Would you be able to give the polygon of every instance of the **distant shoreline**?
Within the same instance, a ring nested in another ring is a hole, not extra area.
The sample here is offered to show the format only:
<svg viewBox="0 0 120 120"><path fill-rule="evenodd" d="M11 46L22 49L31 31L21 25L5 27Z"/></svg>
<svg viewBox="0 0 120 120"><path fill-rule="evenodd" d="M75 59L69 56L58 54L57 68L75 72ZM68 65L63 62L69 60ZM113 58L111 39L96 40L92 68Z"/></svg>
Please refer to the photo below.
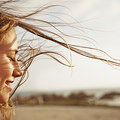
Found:
<svg viewBox="0 0 120 120"><path fill-rule="evenodd" d="M91 106L106 106L106 107L110 106L119 107L120 105L120 89L90 89L92 90L88 90L68 91L63 91L63 93L61 92L56 91L56 93L49 92L47 93L38 92L31 91L33 92L26 92L16 93L13 98L12 100L14 101L15 105L48 105L68 105ZM64 93L65 92L67 93Z"/></svg>

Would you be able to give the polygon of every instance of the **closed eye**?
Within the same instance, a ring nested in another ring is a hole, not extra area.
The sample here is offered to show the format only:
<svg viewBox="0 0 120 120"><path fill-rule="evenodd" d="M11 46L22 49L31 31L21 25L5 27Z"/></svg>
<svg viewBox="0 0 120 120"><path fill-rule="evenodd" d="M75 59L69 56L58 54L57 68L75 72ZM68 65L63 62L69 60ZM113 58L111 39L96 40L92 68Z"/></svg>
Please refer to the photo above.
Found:
<svg viewBox="0 0 120 120"><path fill-rule="evenodd" d="M9 58L11 61L15 62L15 58L9 57Z"/></svg>

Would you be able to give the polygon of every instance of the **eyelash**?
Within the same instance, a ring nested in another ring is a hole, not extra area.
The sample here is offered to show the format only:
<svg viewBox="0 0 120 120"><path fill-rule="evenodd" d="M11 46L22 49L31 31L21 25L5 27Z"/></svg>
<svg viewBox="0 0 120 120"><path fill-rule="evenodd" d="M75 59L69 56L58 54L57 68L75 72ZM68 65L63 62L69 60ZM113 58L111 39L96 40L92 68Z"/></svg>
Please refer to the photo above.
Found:
<svg viewBox="0 0 120 120"><path fill-rule="evenodd" d="M11 61L12 60L14 63L15 61L15 59L11 57L9 57Z"/></svg>

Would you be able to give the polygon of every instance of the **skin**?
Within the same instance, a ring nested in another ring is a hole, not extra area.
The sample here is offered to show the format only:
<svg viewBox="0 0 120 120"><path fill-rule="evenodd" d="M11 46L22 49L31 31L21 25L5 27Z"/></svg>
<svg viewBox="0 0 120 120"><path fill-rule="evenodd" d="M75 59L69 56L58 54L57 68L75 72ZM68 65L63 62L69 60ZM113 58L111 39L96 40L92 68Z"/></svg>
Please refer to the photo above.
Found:
<svg viewBox="0 0 120 120"><path fill-rule="evenodd" d="M18 47L17 38L14 28L11 29L11 30L4 35L2 44L0 46L0 104L5 103L7 102L9 98L9 94L11 90L12 90L11 85L14 81L15 78L18 77L22 76L22 72L20 68L17 59L16 61L16 56Z"/></svg>

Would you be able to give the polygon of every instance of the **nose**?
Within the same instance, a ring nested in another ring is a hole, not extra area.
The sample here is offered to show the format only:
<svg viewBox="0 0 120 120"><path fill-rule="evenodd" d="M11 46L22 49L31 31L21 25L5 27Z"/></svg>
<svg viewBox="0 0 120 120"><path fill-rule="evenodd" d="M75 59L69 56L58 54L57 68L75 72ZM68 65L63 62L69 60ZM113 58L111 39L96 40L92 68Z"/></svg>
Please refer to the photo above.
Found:
<svg viewBox="0 0 120 120"><path fill-rule="evenodd" d="M18 77L22 76L23 73L22 73L21 69L17 70L19 69L14 69L13 74L14 77Z"/></svg>
<svg viewBox="0 0 120 120"><path fill-rule="evenodd" d="M16 66L13 71L13 76L15 77L19 77L23 75L23 73L18 63L17 65L14 66Z"/></svg>

